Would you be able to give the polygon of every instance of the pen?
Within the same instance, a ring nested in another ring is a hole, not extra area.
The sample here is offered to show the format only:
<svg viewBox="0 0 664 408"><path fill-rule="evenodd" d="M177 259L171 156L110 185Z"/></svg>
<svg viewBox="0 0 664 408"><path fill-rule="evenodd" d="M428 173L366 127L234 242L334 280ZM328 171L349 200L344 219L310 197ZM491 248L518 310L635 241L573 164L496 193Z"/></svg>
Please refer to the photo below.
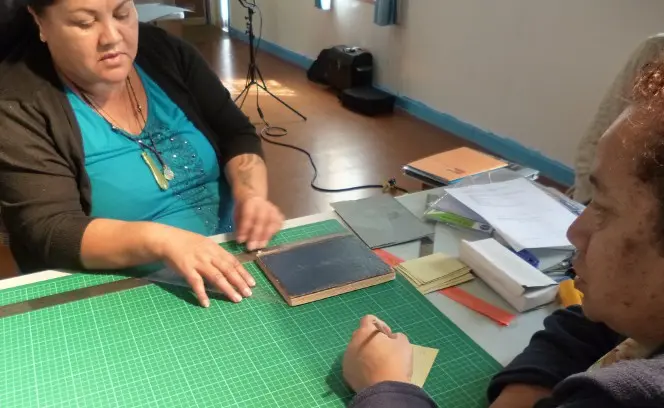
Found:
<svg viewBox="0 0 664 408"><path fill-rule="evenodd" d="M565 207L573 214L579 216L583 211L584 210L575 206L564 198L558 198L559 203L563 205Z"/></svg>

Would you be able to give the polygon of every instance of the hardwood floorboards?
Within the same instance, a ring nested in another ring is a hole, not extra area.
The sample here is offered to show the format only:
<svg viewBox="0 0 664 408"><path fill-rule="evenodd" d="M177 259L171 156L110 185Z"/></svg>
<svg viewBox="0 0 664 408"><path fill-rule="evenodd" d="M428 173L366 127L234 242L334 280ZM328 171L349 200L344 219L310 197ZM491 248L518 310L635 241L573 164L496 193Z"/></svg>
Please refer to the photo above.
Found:
<svg viewBox="0 0 664 408"><path fill-rule="evenodd" d="M420 190L420 183L401 175L401 166L415 159L437 152L470 144L464 140L427 124L402 112L386 117L370 118L352 112L342 107L334 93L325 87L308 81L305 71L266 53L259 53L258 64L270 90L307 117L306 122L266 94L261 93L258 100L265 117L269 124L288 128L288 135L274 140L295 145L310 152L319 170L317 185L326 188L335 189L367 184L380 184L392 177L396 178L399 185L411 191ZM265 143L265 148L269 169L270 198L291 218L329 210L331 202L364 197L382 192L376 189L339 193L320 193L308 187L313 173L306 156L299 152ZM234 96L241 92L247 72L248 48L245 43L229 39L210 27L188 27L185 33L186 38L193 42L211 64ZM242 108L259 130L263 127L256 108L256 89L252 88L251 94Z"/></svg>
<svg viewBox="0 0 664 408"><path fill-rule="evenodd" d="M264 52L258 52L258 64L270 90L307 117L306 122L263 92L257 98L266 120L272 125L288 129L288 135L274 140L295 145L310 152L318 168L317 186L331 189L338 189L367 184L380 184L392 177L396 178L398 185L410 191L419 191L422 184L401 174L401 166L413 160L438 152L461 146L473 146L471 143L399 111L388 117L370 118L354 113L342 107L334 93L323 87L308 81L305 71ZM340 193L320 193L309 187L313 172L306 156L293 150L265 143L266 157L269 169L269 197L283 211L288 219L331 210L330 202L361 198L382 193L379 189L362 190ZM247 44L233 40L214 27L186 27L184 37L194 44L233 95L238 95L244 87L249 57ZM242 109L261 131L263 125L256 108L256 88L253 88ZM0 249L0 278L13 275L14 271L6 249Z"/></svg>

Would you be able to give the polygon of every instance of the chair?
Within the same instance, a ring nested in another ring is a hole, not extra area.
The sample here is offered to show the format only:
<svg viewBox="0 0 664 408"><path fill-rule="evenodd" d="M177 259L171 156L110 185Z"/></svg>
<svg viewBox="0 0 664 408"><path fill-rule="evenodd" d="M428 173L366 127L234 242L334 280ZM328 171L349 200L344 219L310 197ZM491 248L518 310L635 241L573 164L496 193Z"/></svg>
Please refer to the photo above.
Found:
<svg viewBox="0 0 664 408"><path fill-rule="evenodd" d="M9 246L10 241L9 238L9 234L5 227L1 217L1 207L0 210L0 246Z"/></svg>
<svg viewBox="0 0 664 408"><path fill-rule="evenodd" d="M9 235L4 226L0 217L0 279L16 276L18 270L14 261L13 257L9 248L10 240Z"/></svg>
<svg viewBox="0 0 664 408"><path fill-rule="evenodd" d="M605 132L628 106L632 88L635 80L641 68L647 63L664 56L664 32L650 37L641 43L631 56L606 93L591 124L580 142L575 163L575 183L568 193L578 202L585 203L591 200L591 185L589 181L589 177L595 154L598 141Z"/></svg>

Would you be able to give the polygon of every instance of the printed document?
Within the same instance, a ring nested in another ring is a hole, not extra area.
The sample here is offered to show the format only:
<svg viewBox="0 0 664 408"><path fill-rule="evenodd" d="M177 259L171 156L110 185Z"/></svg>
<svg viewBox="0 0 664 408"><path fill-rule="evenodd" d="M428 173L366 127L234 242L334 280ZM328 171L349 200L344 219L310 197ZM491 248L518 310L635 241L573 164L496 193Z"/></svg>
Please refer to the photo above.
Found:
<svg viewBox="0 0 664 408"><path fill-rule="evenodd" d="M571 244L566 236L567 230L576 217L567 208L525 179L521 178L504 182L447 189L448 193L482 217L517 251L527 248L569 248Z"/></svg>

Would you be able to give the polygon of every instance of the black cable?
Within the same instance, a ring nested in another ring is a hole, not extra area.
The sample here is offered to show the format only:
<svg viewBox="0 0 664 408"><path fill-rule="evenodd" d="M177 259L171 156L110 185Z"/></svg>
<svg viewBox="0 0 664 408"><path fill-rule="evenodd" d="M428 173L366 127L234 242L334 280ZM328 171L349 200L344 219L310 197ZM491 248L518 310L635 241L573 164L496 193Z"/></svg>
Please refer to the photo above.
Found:
<svg viewBox="0 0 664 408"><path fill-rule="evenodd" d="M372 189L395 190L405 193L409 192L405 189L400 187L396 184L396 180L392 178L382 185L375 184L371 185L362 185L351 187L336 189L329 189L320 187L315 184L318 177L318 169L310 153L306 150L300 147L290 144L271 140L267 137L277 138L286 136L288 132L286 128L275 126L271 126L265 118L259 103L259 90L257 89L256 97L257 103L257 111L264 125L263 129L259 133L261 139L268 143L275 145L292 149L300 152L306 155L314 172L313 178L310 183L311 188L319 192L332 193L346 192L364 189ZM256 0L240 0L241 3L247 2L245 7L251 7L257 10L260 18L259 35L254 51L254 56L258 56L263 34L263 18L261 8L256 4Z"/></svg>
<svg viewBox="0 0 664 408"><path fill-rule="evenodd" d="M364 189L371 189L396 190L404 193L408 193L408 191L396 185L396 180L392 178L382 185L375 184L373 185L362 185L351 187L335 189L329 189L317 186L315 183L318 176L318 169L310 153L306 150L297 146L269 139L267 135L274 137L282 137L287 134L277 136L267 134L268 129L275 129L275 127L270 127L265 121L265 126L260 133L260 137L266 142L275 145L292 149L300 152L306 155L314 172L310 185L313 189L320 192L333 193L345 192ZM282 129L285 131L282 127L276 129Z"/></svg>

